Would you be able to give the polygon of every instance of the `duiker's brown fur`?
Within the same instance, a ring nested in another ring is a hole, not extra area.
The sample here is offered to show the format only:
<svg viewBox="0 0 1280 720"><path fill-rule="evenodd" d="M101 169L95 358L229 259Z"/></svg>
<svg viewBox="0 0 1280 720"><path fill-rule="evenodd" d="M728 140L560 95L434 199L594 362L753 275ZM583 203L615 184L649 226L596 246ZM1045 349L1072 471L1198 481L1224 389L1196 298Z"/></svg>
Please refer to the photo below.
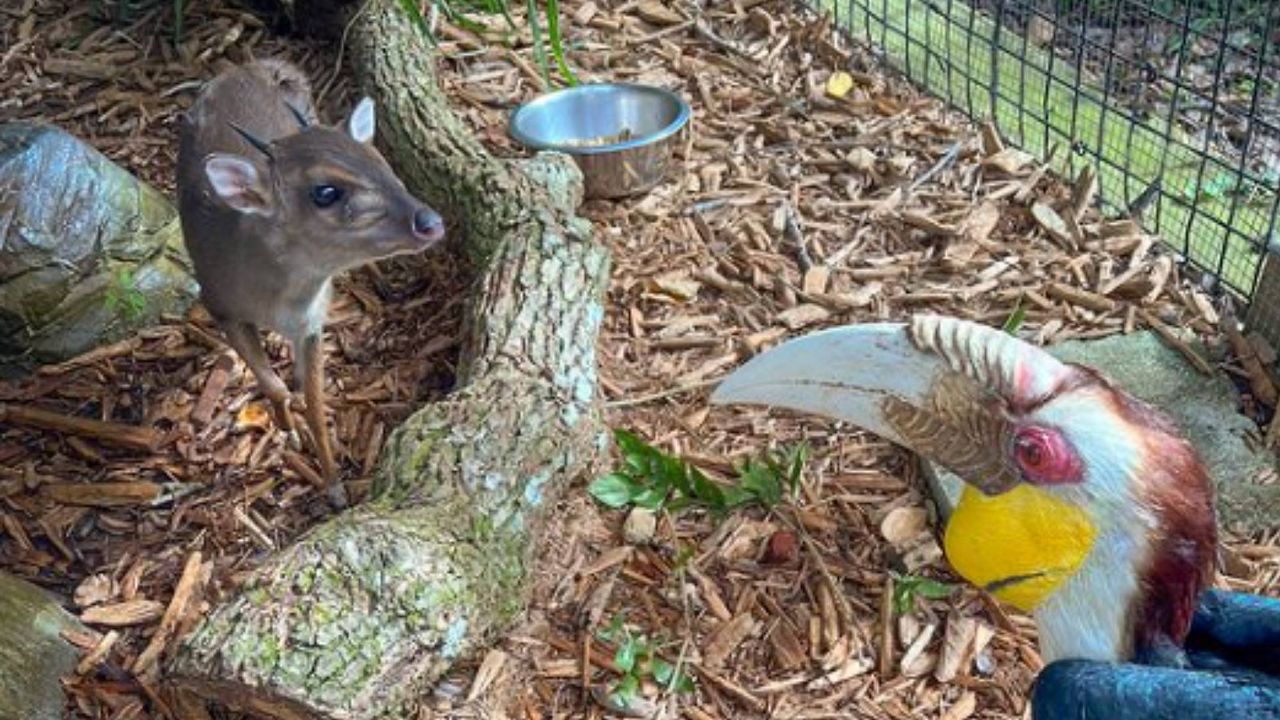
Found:
<svg viewBox="0 0 1280 720"><path fill-rule="evenodd" d="M275 330L285 337L295 350L294 383L304 382L308 425L335 504L345 504L345 493L338 479L324 415L322 334L333 274L391 255L421 251L437 243L444 233L439 215L410 194L372 144L375 111L368 97L360 102L342 128L317 125L309 83L301 70L281 60L261 60L225 71L206 85L184 118L180 132L177 181L182 228L204 304L253 373L272 404L278 423L292 434L295 430L288 409L290 390L270 366L261 343L260 330Z"/></svg>

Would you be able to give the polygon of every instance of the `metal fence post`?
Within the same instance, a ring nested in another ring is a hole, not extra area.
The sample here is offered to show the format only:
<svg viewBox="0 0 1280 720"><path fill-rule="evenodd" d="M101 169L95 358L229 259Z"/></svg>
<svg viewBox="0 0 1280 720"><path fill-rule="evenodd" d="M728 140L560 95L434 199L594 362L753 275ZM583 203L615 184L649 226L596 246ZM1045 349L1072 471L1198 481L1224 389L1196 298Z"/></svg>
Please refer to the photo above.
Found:
<svg viewBox="0 0 1280 720"><path fill-rule="evenodd" d="M1280 235L1273 235L1263 251L1260 270L1245 319L1245 328L1252 332L1256 332L1274 347L1280 348Z"/></svg>

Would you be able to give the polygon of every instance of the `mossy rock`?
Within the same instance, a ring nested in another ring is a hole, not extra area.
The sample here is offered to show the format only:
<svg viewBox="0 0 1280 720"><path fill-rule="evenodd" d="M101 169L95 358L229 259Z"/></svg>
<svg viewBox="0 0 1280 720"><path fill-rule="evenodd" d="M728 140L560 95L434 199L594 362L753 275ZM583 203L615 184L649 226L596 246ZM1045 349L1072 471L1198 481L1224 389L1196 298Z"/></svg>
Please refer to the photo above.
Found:
<svg viewBox="0 0 1280 720"><path fill-rule="evenodd" d="M16 376L41 363L57 362L120 339L156 322L163 313L182 314L196 298L198 287L189 269L176 209L162 193L141 181L85 143L53 125L17 122L0 124L0 376Z"/></svg>

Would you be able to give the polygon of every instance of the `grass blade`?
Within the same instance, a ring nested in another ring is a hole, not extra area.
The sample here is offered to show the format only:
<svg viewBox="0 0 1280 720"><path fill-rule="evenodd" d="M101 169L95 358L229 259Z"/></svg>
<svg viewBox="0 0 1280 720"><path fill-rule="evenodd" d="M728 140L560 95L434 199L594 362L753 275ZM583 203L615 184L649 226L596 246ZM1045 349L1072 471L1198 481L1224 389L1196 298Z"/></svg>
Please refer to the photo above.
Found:
<svg viewBox="0 0 1280 720"><path fill-rule="evenodd" d="M558 0L547 0L547 24L553 53L558 67L566 82L571 86L579 84L575 74L571 70L566 60L563 48L563 42L559 27L559 15Z"/></svg>

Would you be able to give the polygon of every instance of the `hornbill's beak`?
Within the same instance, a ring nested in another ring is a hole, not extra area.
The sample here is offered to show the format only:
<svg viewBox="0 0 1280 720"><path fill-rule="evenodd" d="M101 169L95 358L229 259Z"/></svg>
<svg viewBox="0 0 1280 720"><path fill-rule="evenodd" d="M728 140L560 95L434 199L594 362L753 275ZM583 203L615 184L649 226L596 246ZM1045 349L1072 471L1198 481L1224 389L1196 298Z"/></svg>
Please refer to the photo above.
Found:
<svg viewBox="0 0 1280 720"><path fill-rule="evenodd" d="M989 496L1009 491L1018 481L1017 469L1010 466L1011 410L1029 407L1051 395L1070 374L1068 367L1048 353L996 329L951 318L918 315L911 323L878 323L834 328L793 339L753 358L724 379L710 397L713 404L757 404L780 407L847 421L940 463Z"/></svg>

